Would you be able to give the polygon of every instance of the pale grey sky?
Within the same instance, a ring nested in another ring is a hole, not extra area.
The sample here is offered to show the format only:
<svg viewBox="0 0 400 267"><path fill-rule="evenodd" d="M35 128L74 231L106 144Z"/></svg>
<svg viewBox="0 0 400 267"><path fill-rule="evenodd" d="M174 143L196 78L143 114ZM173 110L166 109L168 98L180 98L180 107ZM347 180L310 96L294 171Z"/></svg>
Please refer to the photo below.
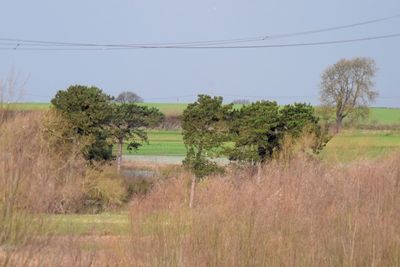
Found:
<svg viewBox="0 0 400 267"><path fill-rule="evenodd" d="M251 49L181 50L162 49L95 51L42 51L0 50L0 77L5 77L11 68L18 70L22 77L29 76L24 101L48 102L57 90L64 89L73 84L96 85L109 94L115 95L124 90L133 90L149 102L189 102L194 100L196 94L203 93L222 95L228 102L238 97L253 100L261 98L277 100L281 104L297 101L318 104L318 94L320 75L327 66L342 58L365 56L375 59L379 68L376 79L376 87L381 95L374 106L400 106L399 37L365 42L322 46ZM297 1L293 0L270 1L264 0L139 0L0 0L0 38L11 38L84 43L157 43L239 38L297 32L355 23L400 14L400 0L338 0L332 1L310 0ZM273 44L326 41L400 33L400 17L387 21L331 32L266 41L256 44Z"/></svg>

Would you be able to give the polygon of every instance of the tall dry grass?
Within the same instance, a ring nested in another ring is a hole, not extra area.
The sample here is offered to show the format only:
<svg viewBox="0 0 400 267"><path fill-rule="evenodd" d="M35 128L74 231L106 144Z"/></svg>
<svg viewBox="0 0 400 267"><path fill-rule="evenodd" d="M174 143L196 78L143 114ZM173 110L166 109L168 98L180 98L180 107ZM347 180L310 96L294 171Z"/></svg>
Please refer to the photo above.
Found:
<svg viewBox="0 0 400 267"><path fill-rule="evenodd" d="M80 200L79 191L84 165L84 161L80 159L78 155L70 153L67 157L61 151L57 153L57 148L51 147L48 141L44 140L43 127L43 114L39 113L31 113L16 117L1 125L0 140L0 192L3 196L2 203L12 209L14 208L19 209L28 210L32 212L63 212L76 204Z"/></svg>
<svg viewBox="0 0 400 267"><path fill-rule="evenodd" d="M74 242L74 237L54 238L52 232L53 225L45 219L44 213L66 213L88 211L96 211L121 205L121 199L124 199L126 191L122 184L122 180L116 177L112 167L106 166L100 166L88 167L80 153L80 145L84 145L83 140L76 142L69 142L64 137L65 132L58 130L57 125L64 124L64 127L69 126L52 112L33 112L21 114L7 119L0 124L0 266L90 266L93 261L93 253L88 253L80 248L79 242Z"/></svg>
<svg viewBox="0 0 400 267"><path fill-rule="evenodd" d="M136 266L400 266L400 154L384 160L373 162L367 161L349 165L328 165L302 157L293 158L288 164L272 163L264 168L261 183L241 172L232 171L225 176L206 180L198 186L196 206L193 210L187 209L187 181L181 177L159 184L150 195L133 203L131 212L132 222L132 231L130 259Z"/></svg>

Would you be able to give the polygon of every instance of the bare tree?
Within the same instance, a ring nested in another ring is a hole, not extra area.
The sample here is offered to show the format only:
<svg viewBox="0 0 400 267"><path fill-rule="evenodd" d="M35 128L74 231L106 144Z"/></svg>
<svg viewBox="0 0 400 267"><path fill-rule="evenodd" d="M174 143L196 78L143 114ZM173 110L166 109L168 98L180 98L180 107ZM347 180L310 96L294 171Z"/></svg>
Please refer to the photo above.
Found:
<svg viewBox="0 0 400 267"><path fill-rule="evenodd" d="M320 97L323 106L334 110L336 118L336 132L339 132L342 127L343 119L349 116L359 116L368 112L368 105L373 102L378 95L378 92L374 90L374 79L377 69L375 61L369 58L358 57L350 60L342 59L335 64L327 68L321 76Z"/></svg>
<svg viewBox="0 0 400 267"><path fill-rule="evenodd" d="M140 96L133 92L129 91L125 91L121 93L116 97L115 101L122 103L138 103L143 102L143 100Z"/></svg>
<svg viewBox="0 0 400 267"><path fill-rule="evenodd" d="M19 74L13 69L11 69L8 75L4 78L0 78L0 122L4 121L10 113L11 104L16 103L21 101L24 94L26 84L28 79L21 80Z"/></svg>

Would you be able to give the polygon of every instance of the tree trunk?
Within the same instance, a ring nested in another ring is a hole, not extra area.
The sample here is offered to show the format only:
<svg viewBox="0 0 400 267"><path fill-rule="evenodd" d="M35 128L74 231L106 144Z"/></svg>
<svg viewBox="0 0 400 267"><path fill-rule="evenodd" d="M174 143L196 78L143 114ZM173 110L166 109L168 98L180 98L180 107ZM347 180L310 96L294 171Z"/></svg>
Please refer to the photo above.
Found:
<svg viewBox="0 0 400 267"><path fill-rule="evenodd" d="M344 120L340 117L337 117L336 121L336 125L335 132L338 133L341 131L342 125L342 120Z"/></svg>
<svg viewBox="0 0 400 267"><path fill-rule="evenodd" d="M194 206L195 188L196 186L196 178L193 174L191 185L190 197L189 208L191 208L191 210Z"/></svg>
<svg viewBox="0 0 400 267"><path fill-rule="evenodd" d="M118 146L117 163L117 172L119 176L121 170L122 156L123 139L119 139Z"/></svg>

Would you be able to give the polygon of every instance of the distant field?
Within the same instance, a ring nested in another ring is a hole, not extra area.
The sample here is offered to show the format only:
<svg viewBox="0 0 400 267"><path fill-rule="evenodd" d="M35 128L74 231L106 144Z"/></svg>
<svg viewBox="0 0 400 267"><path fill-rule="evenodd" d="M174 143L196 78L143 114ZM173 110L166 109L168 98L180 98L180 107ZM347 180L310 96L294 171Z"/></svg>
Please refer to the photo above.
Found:
<svg viewBox="0 0 400 267"><path fill-rule="evenodd" d="M355 130L353 131L344 131L340 134L336 136L329 142L324 150L321 154L322 158L332 161L351 161L357 159L365 159L374 158L385 155L396 150L400 151L400 132L396 131L365 131Z"/></svg>
<svg viewBox="0 0 400 267"><path fill-rule="evenodd" d="M175 115L180 115L186 107L188 105L185 103L142 103L138 104L141 105L158 108L161 112L168 116ZM10 105L12 109L25 110L45 110L51 107L51 103L12 103Z"/></svg>
<svg viewBox="0 0 400 267"><path fill-rule="evenodd" d="M14 110L27 110L25 111L32 110L45 110L50 108L52 104L48 103L12 103L8 105L10 106L10 108Z"/></svg>
<svg viewBox="0 0 400 267"><path fill-rule="evenodd" d="M398 108L371 108L370 113L366 121L366 123L374 124L393 125L399 125L400 123L400 109Z"/></svg>
<svg viewBox="0 0 400 267"><path fill-rule="evenodd" d="M150 131L148 134L149 144L144 144L140 147L138 151L129 152L125 146L124 150L124 154L129 155L137 155L168 156L181 156L185 155L186 151L183 142L182 138L181 131Z"/></svg>
<svg viewBox="0 0 400 267"><path fill-rule="evenodd" d="M172 116L181 115L183 111L187 106L189 104L185 103L140 103L140 105L142 105L150 107L155 107L157 108L163 113L167 116Z"/></svg>
<svg viewBox="0 0 400 267"><path fill-rule="evenodd" d="M329 160L348 161L360 159L374 158L391 152L396 150L400 150L400 131L372 131L350 130L346 130L334 137L328 144L321 154L321 158ZM149 134L149 144L145 144L137 151L130 153L125 149L123 153L127 155L158 156L184 156L186 151L182 139L181 131L151 131Z"/></svg>

